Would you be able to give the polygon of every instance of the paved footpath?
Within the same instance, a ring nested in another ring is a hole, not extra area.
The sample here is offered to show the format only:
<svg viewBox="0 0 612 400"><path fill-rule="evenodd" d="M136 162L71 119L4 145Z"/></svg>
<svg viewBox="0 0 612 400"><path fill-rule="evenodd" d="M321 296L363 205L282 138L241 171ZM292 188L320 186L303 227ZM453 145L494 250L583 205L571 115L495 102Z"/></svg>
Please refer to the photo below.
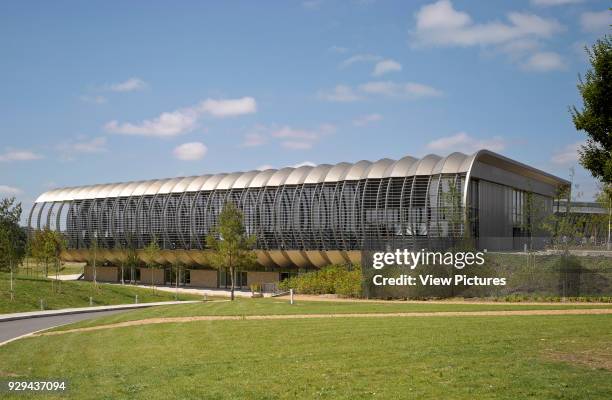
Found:
<svg viewBox="0 0 612 400"><path fill-rule="evenodd" d="M41 311L6 314L0 314L0 346L19 337L56 326L123 312L133 309L162 305L196 303L199 301L189 301L173 302L162 302L105 306L89 307Z"/></svg>

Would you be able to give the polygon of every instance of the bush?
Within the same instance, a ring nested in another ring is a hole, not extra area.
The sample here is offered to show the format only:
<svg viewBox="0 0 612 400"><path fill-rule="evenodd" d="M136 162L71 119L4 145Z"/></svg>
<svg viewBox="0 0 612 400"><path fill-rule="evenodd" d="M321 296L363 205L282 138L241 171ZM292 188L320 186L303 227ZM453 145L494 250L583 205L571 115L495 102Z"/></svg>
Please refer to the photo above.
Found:
<svg viewBox="0 0 612 400"><path fill-rule="evenodd" d="M344 265L330 265L319 270L303 274L287 279L279 284L280 290L289 290L291 287L297 294L335 294L348 297L361 297L362 293L362 277L360 265L354 265L350 266Z"/></svg>

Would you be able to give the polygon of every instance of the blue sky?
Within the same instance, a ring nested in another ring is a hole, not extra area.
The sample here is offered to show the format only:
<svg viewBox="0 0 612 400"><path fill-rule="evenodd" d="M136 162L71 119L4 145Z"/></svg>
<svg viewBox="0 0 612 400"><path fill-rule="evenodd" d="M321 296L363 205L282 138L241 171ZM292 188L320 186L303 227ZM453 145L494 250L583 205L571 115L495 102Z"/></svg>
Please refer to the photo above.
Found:
<svg viewBox="0 0 612 400"><path fill-rule="evenodd" d="M15 194L27 208L40 193L54 187L290 166L302 163L331 163L462 151L468 153L484 147L566 178L571 167L576 166L576 180L585 199L591 198L597 186L585 171L577 167L575 148L585 137L573 128L567 106L581 103L576 88L577 76L588 68L583 47L608 31L612 18L609 1L533 0L507 2L473 1L312 1L228 2L0 2L0 196Z"/></svg>

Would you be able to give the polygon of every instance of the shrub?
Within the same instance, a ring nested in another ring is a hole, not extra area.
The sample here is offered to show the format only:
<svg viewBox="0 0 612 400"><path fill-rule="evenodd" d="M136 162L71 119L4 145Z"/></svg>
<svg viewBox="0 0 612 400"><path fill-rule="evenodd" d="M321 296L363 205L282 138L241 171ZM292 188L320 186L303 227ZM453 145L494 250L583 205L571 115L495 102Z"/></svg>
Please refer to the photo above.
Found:
<svg viewBox="0 0 612 400"><path fill-rule="evenodd" d="M319 270L303 274L287 279L279 284L280 290L289 290L291 287L296 293L303 294L336 294L348 297L360 297L362 293L362 277L360 265L354 265L350 266L344 265L330 265Z"/></svg>

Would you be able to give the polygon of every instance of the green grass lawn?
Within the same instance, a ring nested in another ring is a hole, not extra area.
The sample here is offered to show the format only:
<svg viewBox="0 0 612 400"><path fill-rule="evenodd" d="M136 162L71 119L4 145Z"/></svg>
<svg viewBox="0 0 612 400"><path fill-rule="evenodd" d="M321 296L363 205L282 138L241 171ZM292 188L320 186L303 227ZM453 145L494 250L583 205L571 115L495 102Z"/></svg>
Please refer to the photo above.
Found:
<svg viewBox="0 0 612 400"><path fill-rule="evenodd" d="M291 306L287 298L265 298L263 299L238 299L233 302L228 301L153 307L145 309L134 310L124 313L83 321L73 324L58 327L57 330L62 330L150 318L219 315L264 315L361 313L427 312L446 311L475 311L536 310L607 308L612 308L612 305L595 305L583 303L540 305L527 305L502 303L498 304L473 304L409 303L332 302L300 301Z"/></svg>
<svg viewBox="0 0 612 400"><path fill-rule="evenodd" d="M68 379L71 391L56 398L93 399L297 399L531 399L609 399L612 392L612 315L582 315L578 316L556 316L380 318L231 321L206 321L139 326L21 339L0 348L0 378L26 379L36 377ZM45 397L40 395L16 395L15 399Z"/></svg>
<svg viewBox="0 0 612 400"><path fill-rule="evenodd" d="M44 299L45 309L57 309L75 307L84 307L89 306L89 296L93 297L93 305L130 304L135 302L135 295L139 295L139 302L175 301L174 293L163 292L158 290L154 294L152 290L128 286L100 284L97 290L91 282L75 281L69 281L58 283L51 280L37 277L18 275L14 281L15 289L15 301L10 301L10 287L9 274L0 272L0 314L8 313L40 310L40 299ZM179 300L201 300L201 296L180 294ZM53 286L62 288L59 293L54 290Z"/></svg>
<svg viewBox="0 0 612 400"><path fill-rule="evenodd" d="M19 273L23 275L44 276L45 267L43 263L39 263L35 258L28 258L24 260L19 268ZM58 270L59 275L78 274L83 274L85 263L79 262L62 262L59 271ZM48 265L48 271L49 275L55 275L56 271L54 265Z"/></svg>

